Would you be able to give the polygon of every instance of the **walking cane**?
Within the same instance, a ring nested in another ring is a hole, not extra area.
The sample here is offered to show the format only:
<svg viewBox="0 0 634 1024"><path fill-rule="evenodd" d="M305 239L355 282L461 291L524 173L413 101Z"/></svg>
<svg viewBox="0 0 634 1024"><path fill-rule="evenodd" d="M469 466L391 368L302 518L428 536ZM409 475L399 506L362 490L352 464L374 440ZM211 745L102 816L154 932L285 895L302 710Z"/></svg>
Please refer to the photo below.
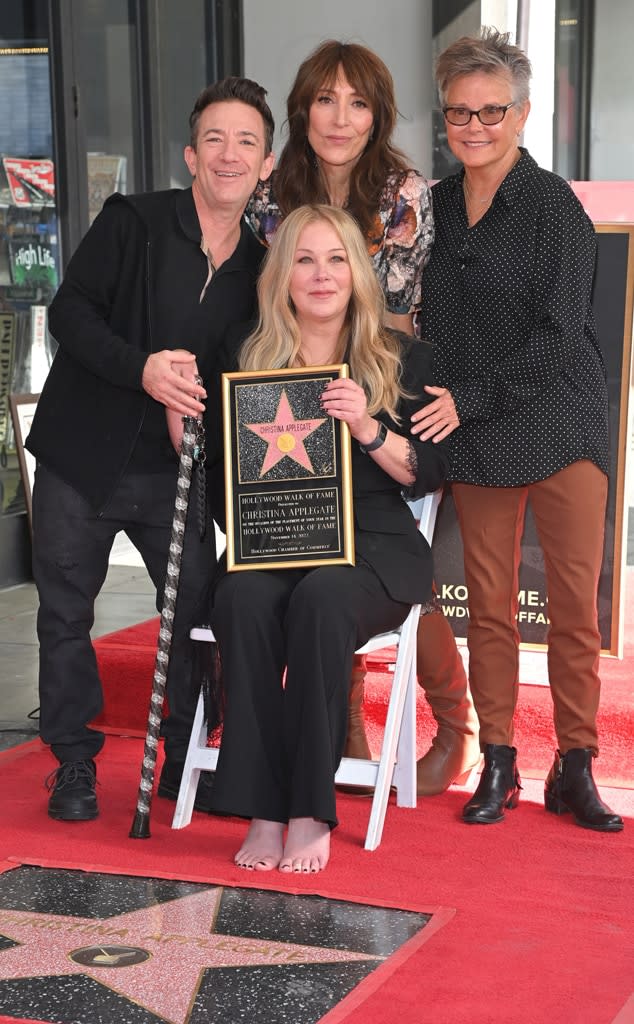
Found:
<svg viewBox="0 0 634 1024"><path fill-rule="evenodd" d="M174 514L173 518L154 672L136 809L129 836L136 839L150 837L149 821L162 712L173 631L175 609L179 580L185 528L191 483L194 453L200 425L195 417L183 416L184 430L181 447Z"/></svg>

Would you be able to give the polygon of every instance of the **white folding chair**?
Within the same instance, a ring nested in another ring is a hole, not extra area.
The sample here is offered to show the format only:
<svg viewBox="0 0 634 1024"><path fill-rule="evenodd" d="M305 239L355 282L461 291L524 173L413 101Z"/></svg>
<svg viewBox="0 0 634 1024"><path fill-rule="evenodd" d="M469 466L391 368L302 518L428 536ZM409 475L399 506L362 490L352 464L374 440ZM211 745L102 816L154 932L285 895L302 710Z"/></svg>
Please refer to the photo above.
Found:
<svg viewBox="0 0 634 1024"><path fill-rule="evenodd" d="M390 789L395 787L397 806L417 807L416 779L416 637L421 605L414 605L399 630L377 635L356 652L361 655L396 644L397 655L381 751L378 760L343 758L335 777L338 784L372 787L374 791L365 845L366 850L375 850L381 841ZM202 693L199 697L171 828L178 829L190 824L200 770L215 771L219 752L218 748L207 746L207 729L205 720ZM438 507L442 494L440 490L408 504L418 522L419 529L431 546ZM195 627L191 632L191 639L214 642L213 631L208 627Z"/></svg>

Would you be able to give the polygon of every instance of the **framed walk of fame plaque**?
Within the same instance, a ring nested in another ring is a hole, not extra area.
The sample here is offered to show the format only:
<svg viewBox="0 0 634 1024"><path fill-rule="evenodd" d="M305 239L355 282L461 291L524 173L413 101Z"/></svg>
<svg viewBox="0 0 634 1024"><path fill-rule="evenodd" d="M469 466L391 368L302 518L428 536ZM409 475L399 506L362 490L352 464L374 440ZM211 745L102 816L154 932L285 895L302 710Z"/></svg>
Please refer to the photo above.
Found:
<svg viewBox="0 0 634 1024"><path fill-rule="evenodd" d="M354 542L351 471L350 435L347 425L324 413L319 399L330 380L348 376L347 364L284 370L223 373L223 404L228 570L295 568L329 564L354 564Z"/></svg>

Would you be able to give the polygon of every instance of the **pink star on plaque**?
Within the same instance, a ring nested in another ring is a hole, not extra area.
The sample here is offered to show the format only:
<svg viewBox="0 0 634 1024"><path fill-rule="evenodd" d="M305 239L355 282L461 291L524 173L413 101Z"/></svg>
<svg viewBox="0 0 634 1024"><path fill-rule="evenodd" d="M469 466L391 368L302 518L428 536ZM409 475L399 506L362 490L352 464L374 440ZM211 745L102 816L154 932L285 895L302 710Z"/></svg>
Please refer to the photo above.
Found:
<svg viewBox="0 0 634 1024"><path fill-rule="evenodd" d="M310 472L314 472L309 456L304 446L304 440L325 421L325 417L320 419L296 420L287 397L285 389L282 390L274 422L244 425L267 443L268 446L260 473L261 478L284 457L288 456Z"/></svg>
<svg viewBox="0 0 634 1024"><path fill-rule="evenodd" d="M243 937L214 930L222 896L222 889L218 887L134 911L125 912L108 918L87 918L0 908L0 933L17 944L0 950L0 980L9 980L76 975L84 975L149 1011L168 1024L187 1024L205 969L280 964L345 963L374 960L379 963L383 957L362 952Z"/></svg>

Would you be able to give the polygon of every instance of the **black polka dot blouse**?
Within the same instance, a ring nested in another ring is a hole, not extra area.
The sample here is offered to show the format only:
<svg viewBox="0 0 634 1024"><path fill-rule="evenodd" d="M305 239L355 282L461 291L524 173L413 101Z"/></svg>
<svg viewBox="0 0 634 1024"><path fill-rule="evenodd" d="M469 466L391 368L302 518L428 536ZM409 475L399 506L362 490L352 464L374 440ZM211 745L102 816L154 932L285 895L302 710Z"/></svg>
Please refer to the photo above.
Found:
<svg viewBox="0 0 634 1024"><path fill-rule="evenodd" d="M432 189L437 239L423 277L422 336L433 342L435 374L438 384L451 390L461 425L450 437L451 480L487 486L519 486L541 480L579 459L589 459L607 474L608 443L606 378L590 303L596 247L594 227L566 181L540 168L524 149L522 155L500 186L488 211L473 227L468 228L463 192L463 171L438 183Z"/></svg>

